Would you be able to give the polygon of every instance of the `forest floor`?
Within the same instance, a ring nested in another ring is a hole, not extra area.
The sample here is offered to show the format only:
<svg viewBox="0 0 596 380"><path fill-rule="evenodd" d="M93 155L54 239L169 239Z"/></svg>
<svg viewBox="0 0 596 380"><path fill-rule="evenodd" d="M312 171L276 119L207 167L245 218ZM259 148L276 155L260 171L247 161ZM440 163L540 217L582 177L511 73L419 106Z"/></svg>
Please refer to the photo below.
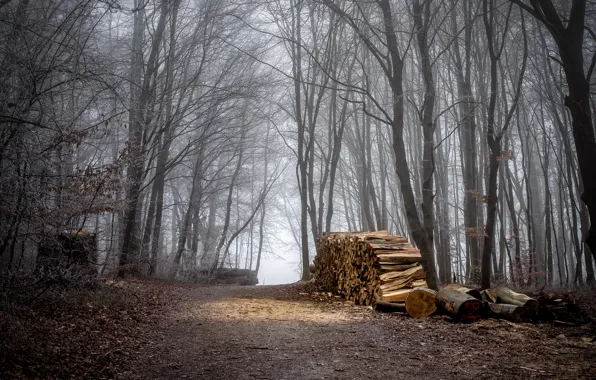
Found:
<svg viewBox="0 0 596 380"><path fill-rule="evenodd" d="M0 341L0 378L108 378L131 379L301 379L480 379L527 378L563 379L596 378L596 324L575 327L556 327L549 325L518 324L490 319L471 324L456 324L441 316L418 320L399 314L383 314L362 306L354 306L338 298L314 291L311 284L242 287L220 286L211 287L150 281L122 281L108 284L100 295L71 297L66 301L42 307L14 309L9 313L0 313L0 334L7 333ZM583 308L594 316L594 299L589 296Z"/></svg>

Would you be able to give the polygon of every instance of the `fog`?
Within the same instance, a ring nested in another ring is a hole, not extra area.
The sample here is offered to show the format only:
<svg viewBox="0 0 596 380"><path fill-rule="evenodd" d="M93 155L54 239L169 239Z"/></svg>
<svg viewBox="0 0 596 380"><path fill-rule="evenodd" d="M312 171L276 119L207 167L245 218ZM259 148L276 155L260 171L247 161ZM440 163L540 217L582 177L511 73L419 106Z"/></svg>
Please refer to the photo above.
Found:
<svg viewBox="0 0 596 380"><path fill-rule="evenodd" d="M507 282L521 286L579 286L593 283L596 246L596 141L594 131L595 3L586 1L464 0L382 0L378 1L308 0L92 0L88 1L0 0L0 224L0 274L34 271L39 248L67 233L91 233L98 243L93 262L100 276L138 276L204 282L223 269L248 269L265 285L308 280L320 233L385 230L408 239L423 253L429 287L454 281L484 286Z"/></svg>

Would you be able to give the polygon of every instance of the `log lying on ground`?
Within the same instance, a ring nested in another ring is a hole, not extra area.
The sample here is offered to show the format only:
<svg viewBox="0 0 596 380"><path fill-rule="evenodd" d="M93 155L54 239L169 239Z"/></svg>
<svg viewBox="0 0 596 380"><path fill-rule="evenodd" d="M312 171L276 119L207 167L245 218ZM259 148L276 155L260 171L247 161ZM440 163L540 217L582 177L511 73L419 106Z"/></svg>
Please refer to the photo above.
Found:
<svg viewBox="0 0 596 380"><path fill-rule="evenodd" d="M535 312L539 312L540 304L536 300L524 294L517 293L508 288L504 287L501 287L494 290L494 292L497 298L498 302L505 304L509 304L518 306L522 306L529 310L531 310Z"/></svg>
<svg viewBox="0 0 596 380"><path fill-rule="evenodd" d="M457 321L468 322L475 322L480 318L482 310L482 306L479 300L463 291L461 285L457 284L451 284L443 288L437 293L435 301L437 306L453 319Z"/></svg>
<svg viewBox="0 0 596 380"><path fill-rule="evenodd" d="M383 300L387 301L388 302L405 302L412 289L406 288L407 289L402 289L391 291L383 292L383 297L382 295Z"/></svg>
<svg viewBox="0 0 596 380"><path fill-rule="evenodd" d="M409 294L405 302L405 307L408 314L415 318L425 318L432 314L437 310L436 303L436 291L426 288L414 288Z"/></svg>
<svg viewBox="0 0 596 380"><path fill-rule="evenodd" d="M222 268L218 268L211 273L211 279L212 283L216 284L243 285L254 285L258 284L257 272L247 269ZM208 271L204 273L208 276Z"/></svg>
<svg viewBox="0 0 596 380"><path fill-rule="evenodd" d="M480 299L485 302L497 303L497 297L494 291L494 290L489 289L485 289L480 292Z"/></svg>
<svg viewBox="0 0 596 380"><path fill-rule="evenodd" d="M529 309L524 306L505 304L494 303L488 302L487 307L489 312L489 316L497 318L503 318L515 322L529 322L532 318L533 311Z"/></svg>
<svg viewBox="0 0 596 380"><path fill-rule="evenodd" d="M386 302L405 302L408 295L413 288L426 286L424 269L421 264L422 258L419 251L410 244L407 239L399 236L390 236L386 230L368 233L330 233L320 235L317 242L317 255L315 259L315 281L322 289L342 296L356 304L371 305L376 298Z"/></svg>
<svg viewBox="0 0 596 380"><path fill-rule="evenodd" d="M481 291L480 291L476 289L466 287L460 284L454 283L447 285L452 289L461 292L477 299L481 300L482 298Z"/></svg>
<svg viewBox="0 0 596 380"><path fill-rule="evenodd" d="M214 277L223 279L224 278L242 277L246 277L250 276L253 272L252 270L246 269L223 268L219 268L213 271L213 273Z"/></svg>
<svg viewBox="0 0 596 380"><path fill-rule="evenodd" d="M590 317L590 313L587 313L578 306L575 301L574 293L562 293L540 292L536 294L540 307L538 318L541 321L552 323L556 326L575 326L594 322Z"/></svg>
<svg viewBox="0 0 596 380"><path fill-rule="evenodd" d="M406 311L406 305L403 303L396 303L388 302L377 300L372 305L374 310L387 313L400 312L405 313Z"/></svg>

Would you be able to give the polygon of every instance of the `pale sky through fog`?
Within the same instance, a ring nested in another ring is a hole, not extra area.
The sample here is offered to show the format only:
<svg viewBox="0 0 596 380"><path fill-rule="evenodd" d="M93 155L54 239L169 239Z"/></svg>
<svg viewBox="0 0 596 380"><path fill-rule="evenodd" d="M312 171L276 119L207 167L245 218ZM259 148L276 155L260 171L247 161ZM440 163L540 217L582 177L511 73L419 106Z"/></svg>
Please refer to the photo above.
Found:
<svg viewBox="0 0 596 380"><path fill-rule="evenodd" d="M281 229L276 231L277 239L273 239L271 246L263 254L258 275L259 285L272 285L293 283L300 279L300 248L294 243L289 231Z"/></svg>
<svg viewBox="0 0 596 380"><path fill-rule="evenodd" d="M298 281L300 277L297 271L299 264L297 261L300 252L292 252L294 258L289 257L284 260L277 258L264 258L262 261L258 276L259 281L259 285L272 285L292 283Z"/></svg>

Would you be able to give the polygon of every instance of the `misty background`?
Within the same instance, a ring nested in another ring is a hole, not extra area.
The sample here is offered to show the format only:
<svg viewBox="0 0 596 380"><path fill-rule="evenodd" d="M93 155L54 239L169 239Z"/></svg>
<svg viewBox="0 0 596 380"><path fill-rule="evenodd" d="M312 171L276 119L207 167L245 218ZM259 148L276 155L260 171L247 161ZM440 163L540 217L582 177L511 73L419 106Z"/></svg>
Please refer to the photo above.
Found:
<svg viewBox="0 0 596 380"><path fill-rule="evenodd" d="M138 275L200 282L222 267L255 270L261 284L280 284L309 279L308 267L316 253L316 237L325 232L386 230L409 238L423 253L429 286L456 281L474 284L510 282L522 286L568 286L594 283L594 256L596 249L596 144L594 136L594 70L596 59L596 5L593 1L455 0L259 0L244 2L229 0L0 0L0 250L1 274L33 271L40 247L68 231L93 233L97 240L96 268L101 275Z"/></svg>

